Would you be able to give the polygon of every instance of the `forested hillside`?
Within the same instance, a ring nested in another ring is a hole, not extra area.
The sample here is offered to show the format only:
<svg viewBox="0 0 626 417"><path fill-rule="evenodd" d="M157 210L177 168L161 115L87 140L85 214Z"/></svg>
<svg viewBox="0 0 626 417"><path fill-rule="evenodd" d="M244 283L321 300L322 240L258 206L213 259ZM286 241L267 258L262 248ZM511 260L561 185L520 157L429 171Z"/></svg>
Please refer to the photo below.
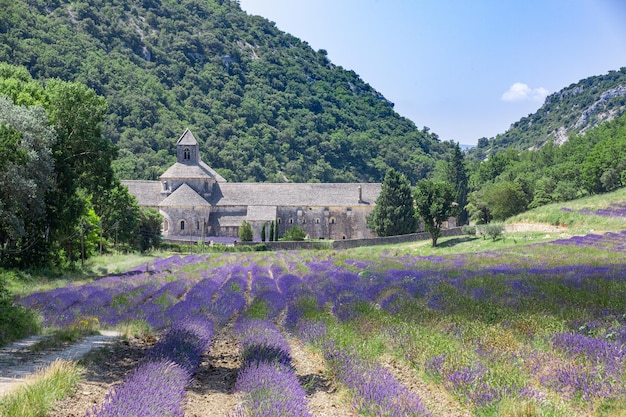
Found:
<svg viewBox="0 0 626 417"><path fill-rule="evenodd" d="M57 78L84 83L108 100L109 110L105 116L103 134L121 149L113 167L121 179L156 179L173 161L175 141L188 126L201 143L202 158L230 181L381 181L388 167L396 168L414 182L430 173L436 162L450 147L448 143L441 143L435 134L415 128L414 123L394 112L393 105L355 73L331 64L324 50L315 51L304 41L280 31L272 22L260 17L247 15L236 1L224 0L0 0L0 61L25 66L35 79Z"/></svg>
<svg viewBox="0 0 626 417"><path fill-rule="evenodd" d="M509 130L490 139L484 138L478 141L478 146L470 153L482 159L491 154L503 151L509 147L519 150L536 149L551 141L558 145L562 144L567 141L570 136L583 133L603 122L618 118L626 111L626 67L622 67L619 71L611 71L604 75L592 76L582 80L548 96L542 106L535 113L521 119L512 125Z"/></svg>

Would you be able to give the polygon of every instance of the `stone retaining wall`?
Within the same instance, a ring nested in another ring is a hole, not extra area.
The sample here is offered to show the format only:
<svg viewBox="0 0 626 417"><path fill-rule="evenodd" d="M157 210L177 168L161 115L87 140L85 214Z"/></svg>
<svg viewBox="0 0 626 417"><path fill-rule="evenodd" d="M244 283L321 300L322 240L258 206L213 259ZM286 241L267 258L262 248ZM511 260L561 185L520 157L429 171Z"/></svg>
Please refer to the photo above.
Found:
<svg viewBox="0 0 626 417"><path fill-rule="evenodd" d="M293 250L316 249L345 249L370 246L396 244L427 240L431 239L430 233L425 232L395 236L361 239L357 239L329 241L287 241L263 242L269 250ZM440 237L458 236L463 234L461 226L456 228L442 229ZM235 242L235 246L246 245L252 245L259 244L259 242Z"/></svg>

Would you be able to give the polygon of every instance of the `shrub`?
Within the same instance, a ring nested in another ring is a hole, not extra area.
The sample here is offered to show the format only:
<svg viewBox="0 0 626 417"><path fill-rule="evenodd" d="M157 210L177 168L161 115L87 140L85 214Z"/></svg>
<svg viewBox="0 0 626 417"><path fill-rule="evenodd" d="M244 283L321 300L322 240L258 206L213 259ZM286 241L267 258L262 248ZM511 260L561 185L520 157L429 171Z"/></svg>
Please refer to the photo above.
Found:
<svg viewBox="0 0 626 417"><path fill-rule="evenodd" d="M306 234L303 229L298 226L294 226L285 232L284 236L284 240L291 241L301 241L305 239L306 235Z"/></svg>
<svg viewBox="0 0 626 417"><path fill-rule="evenodd" d="M251 226L248 222L244 220L240 228L239 227L239 232L238 234L241 241L252 241L253 239L253 231Z"/></svg>
<svg viewBox="0 0 626 417"><path fill-rule="evenodd" d="M499 238L503 236L505 229L505 228L503 223L490 223L485 226L485 231L486 235L493 239L493 241L495 241Z"/></svg>
<svg viewBox="0 0 626 417"><path fill-rule="evenodd" d="M6 288L2 278L0 275L0 347L9 343L36 333L40 330L40 324L37 315L32 311L27 309L22 306L14 304L12 297Z"/></svg>
<svg viewBox="0 0 626 417"><path fill-rule="evenodd" d="M477 231L476 228L476 226L470 225L466 225L462 226L462 232L467 235L471 236L475 236Z"/></svg>

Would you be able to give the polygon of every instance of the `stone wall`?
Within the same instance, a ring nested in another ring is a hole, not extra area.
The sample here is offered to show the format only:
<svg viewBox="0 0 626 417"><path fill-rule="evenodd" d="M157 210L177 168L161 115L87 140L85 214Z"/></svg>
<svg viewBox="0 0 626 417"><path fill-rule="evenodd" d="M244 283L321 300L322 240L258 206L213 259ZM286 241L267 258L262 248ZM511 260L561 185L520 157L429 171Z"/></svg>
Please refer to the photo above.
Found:
<svg viewBox="0 0 626 417"><path fill-rule="evenodd" d="M367 238L375 236L367 229L366 221L367 215L373 210L373 206L335 207L277 207L277 219L280 221L279 226L279 235L282 236L289 229L294 226L298 226L303 229L307 236L311 239L345 240L354 239Z"/></svg>
<svg viewBox="0 0 626 417"><path fill-rule="evenodd" d="M426 232L388 237L381 237L361 239L326 241L308 241L290 242L286 241L268 242L263 242L270 250L295 250L318 249L347 249L368 246L384 245L404 243L419 241L430 240L431 238L430 234ZM456 227L449 229L442 229L440 237L445 237L458 236L463 234L461 227ZM253 245L261 243L259 242L235 242L235 246L246 245Z"/></svg>

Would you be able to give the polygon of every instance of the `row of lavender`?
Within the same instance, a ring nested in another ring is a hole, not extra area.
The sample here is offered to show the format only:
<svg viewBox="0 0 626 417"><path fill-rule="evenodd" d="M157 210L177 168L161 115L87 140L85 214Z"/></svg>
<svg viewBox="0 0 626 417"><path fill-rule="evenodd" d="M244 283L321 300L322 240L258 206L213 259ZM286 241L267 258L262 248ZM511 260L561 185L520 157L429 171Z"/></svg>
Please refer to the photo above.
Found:
<svg viewBox="0 0 626 417"><path fill-rule="evenodd" d="M575 210L565 207L561 208L562 211L567 212L576 212L587 215L594 215L606 217L626 217L626 204L614 204L606 208L598 209L594 210L590 209L585 209Z"/></svg>
<svg viewBox="0 0 626 417"><path fill-rule="evenodd" d="M94 407L91 412L87 412L87 417L123 417L128 416L157 417L169 417L184 416L184 406L185 390L201 362L201 356L209 350L214 334L214 329L211 321L204 319L192 319L188 318L171 326L163 338L153 346L146 356L146 360L140 365L120 384L107 393L104 403L99 407Z"/></svg>
<svg viewBox="0 0 626 417"><path fill-rule="evenodd" d="M86 317L97 317L101 324L113 326L126 321L145 320L155 329L165 328L172 323L191 315L210 316L217 325L223 324L244 307L245 301L240 287L246 287L246 278L240 267L229 265L197 271L192 276L181 269L186 266L203 264L207 258L193 255L185 258L173 257L161 262L156 261L149 272L131 272L117 276L106 277L84 285L72 285L45 292L35 293L21 299L20 303L25 307L38 310L42 313L45 326L66 326ZM230 285L224 285L228 277Z"/></svg>
<svg viewBox="0 0 626 417"><path fill-rule="evenodd" d="M306 393L303 389L292 365L289 344L275 325L267 320L249 319L242 319L235 325L237 337L240 341L243 364L239 372L235 385L236 390L244 395L243 403L234 416L280 416L309 417L306 400Z"/></svg>

